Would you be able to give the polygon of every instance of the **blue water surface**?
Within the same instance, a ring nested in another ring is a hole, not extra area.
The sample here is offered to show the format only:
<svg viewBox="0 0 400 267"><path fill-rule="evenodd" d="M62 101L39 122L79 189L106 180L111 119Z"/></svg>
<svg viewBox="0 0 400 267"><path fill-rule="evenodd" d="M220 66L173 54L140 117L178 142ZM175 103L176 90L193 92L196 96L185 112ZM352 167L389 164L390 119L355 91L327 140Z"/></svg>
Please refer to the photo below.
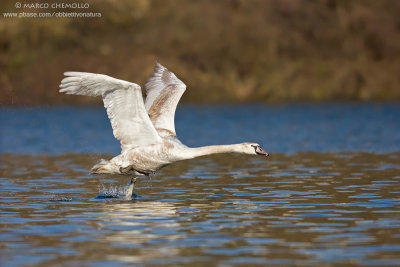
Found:
<svg viewBox="0 0 400 267"><path fill-rule="evenodd" d="M177 133L182 142L190 146L197 146L234 143L250 141L259 142L268 153L292 153L309 151L318 152L360 152L385 153L400 151L400 104L338 103L323 104L265 105L258 104L248 105L183 105L178 107L175 120ZM112 129L103 107L85 107L71 106L69 107L4 107L0 109L1 130L0 135L0 153L43 154L85 153L118 154L120 150L119 142L112 136Z"/></svg>
<svg viewBox="0 0 400 267"><path fill-rule="evenodd" d="M228 154L203 157L171 164L153 175L136 179L135 191L140 197L132 199L121 198L121 193L131 179L117 175L92 175L88 172L98 159L120 154L120 144L113 136L111 126L103 107L70 107L0 108L0 266L275 266L400 266L400 104L341 104L254 105L179 106L176 115L177 136L188 146L198 146L253 141L258 142L271 154L269 158L245 155Z"/></svg>

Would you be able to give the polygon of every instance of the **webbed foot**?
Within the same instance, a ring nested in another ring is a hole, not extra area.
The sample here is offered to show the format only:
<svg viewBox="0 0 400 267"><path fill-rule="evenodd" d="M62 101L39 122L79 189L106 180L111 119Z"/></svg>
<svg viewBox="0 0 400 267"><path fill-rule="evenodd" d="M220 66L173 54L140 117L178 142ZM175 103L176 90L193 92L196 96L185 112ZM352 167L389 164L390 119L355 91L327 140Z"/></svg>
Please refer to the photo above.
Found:
<svg viewBox="0 0 400 267"><path fill-rule="evenodd" d="M125 199L128 200L133 199L131 198L136 198L137 196L137 195L134 191L136 180L136 178L131 178L130 182L129 183L128 187L125 194Z"/></svg>

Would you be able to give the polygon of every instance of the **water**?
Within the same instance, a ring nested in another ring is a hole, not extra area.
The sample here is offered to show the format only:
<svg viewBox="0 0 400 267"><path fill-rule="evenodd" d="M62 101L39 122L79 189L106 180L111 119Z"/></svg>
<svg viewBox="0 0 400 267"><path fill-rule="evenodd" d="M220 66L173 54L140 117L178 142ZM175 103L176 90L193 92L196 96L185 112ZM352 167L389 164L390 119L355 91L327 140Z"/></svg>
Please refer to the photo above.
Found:
<svg viewBox="0 0 400 267"><path fill-rule="evenodd" d="M249 141L259 142L268 153L294 153L307 151L336 153L343 152L360 152L383 153L400 151L400 105L344 104L321 104L317 105L264 106L260 105L236 106L178 106L176 117L176 128L178 136L184 143L190 146L199 146L217 144L225 144ZM83 153L90 154L106 154L115 155L120 153L119 142L113 138L111 127L104 108L100 107L93 108L81 107L55 107L53 108L6 108L0 109L0 153L45 154Z"/></svg>
<svg viewBox="0 0 400 267"><path fill-rule="evenodd" d="M101 108L66 108L1 109L0 201L0 266L157 266L170 265L205 266L249 266L400 266L400 254L400 107L395 105L378 105L332 104L265 107L260 106L218 107L184 106L177 111L177 131L181 139L190 146L247 141L258 141L272 156L267 159L238 155L218 155L180 162L165 168L152 177L137 180L135 192L141 197L131 200L101 198L97 197L103 187L126 185L129 181L127 177L89 175L88 170L99 157L108 157L119 152L119 143L113 140L110 126Z"/></svg>

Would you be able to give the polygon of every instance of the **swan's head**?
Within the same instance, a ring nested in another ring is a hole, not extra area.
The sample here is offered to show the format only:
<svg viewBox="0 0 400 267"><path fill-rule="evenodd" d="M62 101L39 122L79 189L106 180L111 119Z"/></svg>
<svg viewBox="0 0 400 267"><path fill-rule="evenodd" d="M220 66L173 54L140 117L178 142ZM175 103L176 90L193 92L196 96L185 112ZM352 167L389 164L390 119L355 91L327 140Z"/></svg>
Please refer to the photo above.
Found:
<svg viewBox="0 0 400 267"><path fill-rule="evenodd" d="M269 156L269 154L265 151L263 150L259 144L255 143L243 143L241 144L242 148L242 153L247 154L254 155Z"/></svg>

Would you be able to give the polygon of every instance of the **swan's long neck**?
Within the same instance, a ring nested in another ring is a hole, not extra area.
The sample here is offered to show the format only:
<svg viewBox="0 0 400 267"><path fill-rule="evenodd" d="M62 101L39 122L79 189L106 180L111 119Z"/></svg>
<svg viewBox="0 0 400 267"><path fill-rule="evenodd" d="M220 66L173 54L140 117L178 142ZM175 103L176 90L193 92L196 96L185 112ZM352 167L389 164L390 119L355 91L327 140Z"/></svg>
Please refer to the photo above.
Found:
<svg viewBox="0 0 400 267"><path fill-rule="evenodd" d="M203 156L214 154L227 153L241 153L240 146L242 145L238 144L234 144L230 145L219 145L207 146L195 148L188 148L185 154L186 154L185 157L186 159L190 159L198 157Z"/></svg>

